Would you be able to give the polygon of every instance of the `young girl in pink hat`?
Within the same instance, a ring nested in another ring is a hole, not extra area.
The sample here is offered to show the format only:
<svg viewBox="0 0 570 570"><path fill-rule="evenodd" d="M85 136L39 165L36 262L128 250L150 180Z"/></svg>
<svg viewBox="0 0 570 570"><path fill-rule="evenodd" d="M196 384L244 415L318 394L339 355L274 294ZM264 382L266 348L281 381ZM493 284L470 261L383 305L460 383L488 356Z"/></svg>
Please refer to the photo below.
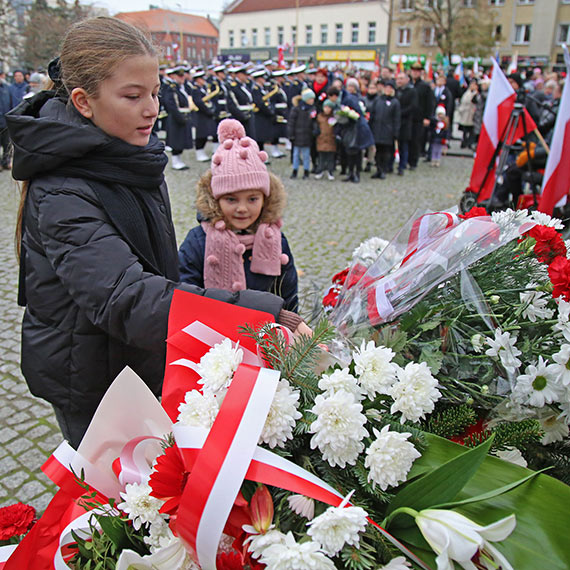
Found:
<svg viewBox="0 0 570 570"><path fill-rule="evenodd" d="M183 282L196 285L233 291L252 289L272 292L285 300L284 308L296 311L298 306L297 287L297 273L287 240L281 232L282 216L286 201L286 193L282 182L266 169L267 154L259 148L254 140L246 136L243 126L237 120L225 119L218 127L219 148L212 157L211 168L198 181L196 203L201 224L190 230L179 250L180 277Z"/></svg>

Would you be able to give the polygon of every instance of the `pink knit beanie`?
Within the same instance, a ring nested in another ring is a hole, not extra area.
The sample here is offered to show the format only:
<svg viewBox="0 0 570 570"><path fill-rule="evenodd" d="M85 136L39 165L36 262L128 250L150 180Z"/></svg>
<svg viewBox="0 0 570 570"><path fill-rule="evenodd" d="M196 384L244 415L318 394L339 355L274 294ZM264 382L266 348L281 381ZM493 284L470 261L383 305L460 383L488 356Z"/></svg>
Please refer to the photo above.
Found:
<svg viewBox="0 0 570 570"><path fill-rule="evenodd" d="M268 157L266 151L260 151L256 141L246 136L244 128L240 122L234 119L226 119L220 122L217 131L220 145L212 158L211 165L212 177L211 184L213 196L217 199L222 195L248 189L259 189L268 197L270 193L270 180L265 163Z"/></svg>

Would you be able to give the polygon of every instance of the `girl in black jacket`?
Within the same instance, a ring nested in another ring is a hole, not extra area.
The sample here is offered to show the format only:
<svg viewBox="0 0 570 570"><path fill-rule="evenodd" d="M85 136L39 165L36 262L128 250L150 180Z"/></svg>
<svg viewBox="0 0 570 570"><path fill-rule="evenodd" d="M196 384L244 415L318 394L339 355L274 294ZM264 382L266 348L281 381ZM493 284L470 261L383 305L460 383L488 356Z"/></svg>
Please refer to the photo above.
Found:
<svg viewBox="0 0 570 570"><path fill-rule="evenodd" d="M22 370L32 393L51 402L64 435L74 447L78 445L102 396L118 373L127 365L140 375L156 395L160 394L164 365L168 314L173 292L177 288L268 311L282 322L308 330L298 317L281 311L282 300L268 293L208 291L179 283L176 243L163 171L167 162L163 146L151 132L158 113L158 62L155 50L142 32L115 18L96 18L73 25L63 42L58 70L51 68L56 90L42 92L27 100L7 115L8 127L15 147L13 176L24 181L20 217L20 302L26 305L22 329Z"/></svg>

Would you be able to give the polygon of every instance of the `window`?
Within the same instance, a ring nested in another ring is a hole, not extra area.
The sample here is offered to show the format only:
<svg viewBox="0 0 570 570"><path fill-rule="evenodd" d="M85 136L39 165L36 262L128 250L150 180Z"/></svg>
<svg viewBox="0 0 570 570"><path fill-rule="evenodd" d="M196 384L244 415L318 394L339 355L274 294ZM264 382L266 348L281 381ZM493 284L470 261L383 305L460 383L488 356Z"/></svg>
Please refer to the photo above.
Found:
<svg viewBox="0 0 570 570"><path fill-rule="evenodd" d="M232 48L234 47L234 31L232 30L228 30L228 39L229 47Z"/></svg>
<svg viewBox="0 0 570 570"><path fill-rule="evenodd" d="M243 47L247 46L247 38L246 31L245 29L241 29L240 32L240 43L241 47Z"/></svg>
<svg viewBox="0 0 570 570"><path fill-rule="evenodd" d="M493 37L495 40L496 41L501 41L502 37L502 25L499 24L494 27Z"/></svg>
<svg viewBox="0 0 570 570"><path fill-rule="evenodd" d="M265 27L264 30L264 40L265 46L269 46L271 43L271 31L269 27Z"/></svg>
<svg viewBox="0 0 570 570"><path fill-rule="evenodd" d="M189 59L192 57L191 53L191 48L192 47L188 46L186 48L186 58Z"/></svg>
<svg viewBox="0 0 570 570"><path fill-rule="evenodd" d="M560 24L559 27L557 43L559 44L570 43L570 24Z"/></svg>
<svg viewBox="0 0 570 570"><path fill-rule="evenodd" d="M505 4L505 0L489 0L489 5L494 6L502 6Z"/></svg>
<svg viewBox="0 0 570 570"><path fill-rule="evenodd" d="M376 41L376 22L369 22L368 25L368 43L375 43Z"/></svg>
<svg viewBox="0 0 570 570"><path fill-rule="evenodd" d="M257 28L252 28L252 46L255 47L257 46L258 34Z"/></svg>
<svg viewBox="0 0 570 570"><path fill-rule="evenodd" d="M312 44L312 40L313 32L312 25L306 25L305 28L305 41L306 45L310 45Z"/></svg>
<svg viewBox="0 0 570 570"><path fill-rule="evenodd" d="M424 7L429 9L433 9L434 8L435 0L424 0Z"/></svg>
<svg viewBox="0 0 570 570"><path fill-rule="evenodd" d="M401 46L407 46L411 44L411 29L409 28L398 28L398 45Z"/></svg>
<svg viewBox="0 0 570 570"><path fill-rule="evenodd" d="M414 7L413 4L413 0L400 0L400 11L404 12L407 11L412 11Z"/></svg>
<svg viewBox="0 0 570 570"><path fill-rule="evenodd" d="M283 45L284 43L284 30L283 26L278 26L277 31L277 44L279 45Z"/></svg>
<svg viewBox="0 0 570 570"><path fill-rule="evenodd" d="M291 41L293 45L295 45L297 40L297 30L296 26L291 26Z"/></svg>
<svg viewBox="0 0 570 570"><path fill-rule="evenodd" d="M321 38L321 42L320 43L324 45L328 43L328 25L326 24L321 24L320 29Z"/></svg>
<svg viewBox="0 0 570 570"><path fill-rule="evenodd" d="M354 21L351 25L351 43L356 45L359 41L359 23L354 23Z"/></svg>
<svg viewBox="0 0 570 570"><path fill-rule="evenodd" d="M466 7L471 8L475 7L476 4L476 0L463 0L463 6Z"/></svg>
<svg viewBox="0 0 570 570"><path fill-rule="evenodd" d="M341 44L343 41L343 24L338 22L335 26L335 40L337 44Z"/></svg>
<svg viewBox="0 0 570 570"><path fill-rule="evenodd" d="M436 42L435 41L435 27L424 27L423 30L423 45L428 46L434 46Z"/></svg>
<svg viewBox="0 0 570 570"><path fill-rule="evenodd" d="M534 0L518 0L518 4L521 5L530 5L534 4Z"/></svg>
<svg viewBox="0 0 570 570"><path fill-rule="evenodd" d="M528 24L515 25L515 35L514 39L513 44L527 44L530 42L531 30L531 26L532 25Z"/></svg>

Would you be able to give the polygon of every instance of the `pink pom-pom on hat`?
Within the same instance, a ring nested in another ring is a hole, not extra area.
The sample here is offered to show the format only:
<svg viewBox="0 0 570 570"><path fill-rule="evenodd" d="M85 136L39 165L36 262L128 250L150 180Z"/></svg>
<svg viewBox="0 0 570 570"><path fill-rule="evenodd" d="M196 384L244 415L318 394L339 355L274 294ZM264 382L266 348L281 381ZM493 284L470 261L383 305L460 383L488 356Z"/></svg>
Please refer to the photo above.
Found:
<svg viewBox="0 0 570 570"><path fill-rule="evenodd" d="M217 199L223 195L244 190L261 190L265 196L270 196L270 179L265 162L267 155L264 151L260 151L257 143L246 135L243 125L234 119L224 119L218 126L218 139L221 144L212 158L211 165L212 176L211 185L213 196Z"/></svg>

